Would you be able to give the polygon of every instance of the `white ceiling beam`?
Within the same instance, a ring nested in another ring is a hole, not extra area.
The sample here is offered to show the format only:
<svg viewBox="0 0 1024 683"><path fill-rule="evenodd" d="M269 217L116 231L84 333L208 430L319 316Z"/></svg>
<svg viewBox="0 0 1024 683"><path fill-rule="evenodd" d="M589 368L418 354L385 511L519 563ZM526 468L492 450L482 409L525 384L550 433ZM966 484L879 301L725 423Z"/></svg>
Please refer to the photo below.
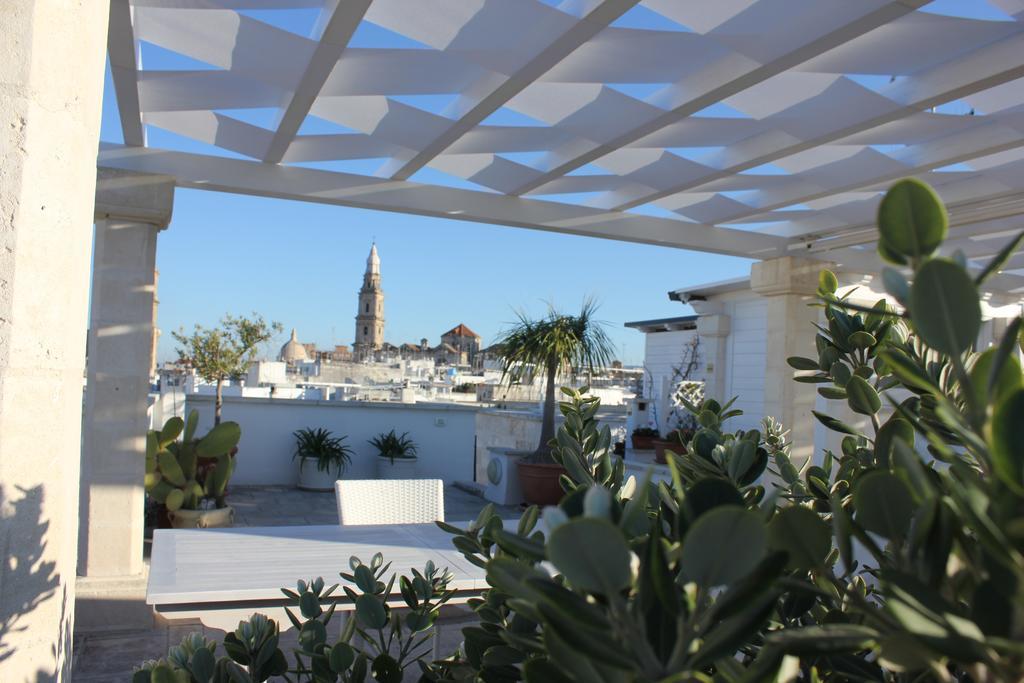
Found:
<svg viewBox="0 0 1024 683"><path fill-rule="evenodd" d="M109 7L109 19L107 39L109 60L124 142L131 146L145 146L145 133L142 121L138 85L138 65L132 10L129 0L111 0Z"/></svg>
<svg viewBox="0 0 1024 683"><path fill-rule="evenodd" d="M968 258L980 257L996 253L1011 237L1024 228L1024 201L1020 201L1020 193L1015 191L1003 191L985 196L978 196L968 200L948 203L949 219L949 234L941 252L948 254L960 248ZM850 268L874 272L881 266L874 249L864 248L875 244L878 238L877 224L872 221L848 225L791 239L787 249L788 254L841 262ZM988 237L1002 232L1007 234L1003 237ZM980 238L971 242L971 237Z"/></svg>
<svg viewBox="0 0 1024 683"><path fill-rule="evenodd" d="M750 232L661 218L606 211L561 203L514 197L493 193L437 186L365 176L148 148L136 148L101 142L98 164L104 167L172 175L180 187L286 199L436 217L641 243L752 258L769 258L783 254L786 239Z"/></svg>
<svg viewBox="0 0 1024 683"><path fill-rule="evenodd" d="M931 0L894 0L883 6L786 53L769 63L745 70L725 82L719 77L706 78L695 87L687 87L684 92L693 93L687 99L662 115L607 142L556 165L542 175L519 187L513 194L518 195L526 194L553 180L619 149L627 146L663 128L805 62L915 10Z"/></svg>
<svg viewBox="0 0 1024 683"><path fill-rule="evenodd" d="M366 12L372 0L347 0L336 4L319 37L319 41L307 66L279 121L263 159L267 163L277 163L281 162L327 79L338 62ZM320 32L320 23L315 29Z"/></svg>
<svg viewBox="0 0 1024 683"><path fill-rule="evenodd" d="M754 217L789 206L874 186L957 163L964 162L1008 150L1024 147L1024 133L994 121L988 125L910 147L892 156L898 161L905 159L920 162L891 172L850 183L827 187L805 194L798 193L766 192L766 195L776 194L780 198L767 201L763 204L727 216L722 222L729 222ZM814 180L814 168L796 177L793 181ZM772 220L766 214L763 220Z"/></svg>
<svg viewBox="0 0 1024 683"><path fill-rule="evenodd" d="M854 134L862 132L924 110L1019 78L1024 77L1024 34L1018 33L973 52L964 58L942 64L925 73L898 81L880 94L900 104L878 116L830 130L811 139L790 144L791 136L782 135L782 145L762 144L756 139L749 152L728 149L728 157L739 157L739 160L705 175L671 187L621 202L612 208L616 210L627 210L678 193L699 188L708 183L812 148L830 144ZM735 147L743 147L743 141Z"/></svg>
<svg viewBox="0 0 1024 683"><path fill-rule="evenodd" d="M440 135L436 137L391 175L391 179L406 180L517 95L570 54L634 6L638 4L639 0L603 0L603 1L513 74L508 77L474 104Z"/></svg>

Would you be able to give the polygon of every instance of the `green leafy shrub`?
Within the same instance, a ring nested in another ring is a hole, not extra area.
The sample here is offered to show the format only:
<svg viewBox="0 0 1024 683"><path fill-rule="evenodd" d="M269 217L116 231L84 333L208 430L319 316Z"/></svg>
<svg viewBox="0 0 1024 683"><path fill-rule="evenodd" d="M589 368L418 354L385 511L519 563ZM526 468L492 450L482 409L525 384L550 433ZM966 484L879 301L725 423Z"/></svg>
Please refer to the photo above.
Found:
<svg viewBox="0 0 1024 683"><path fill-rule="evenodd" d="M978 274L969 273L962 256L936 256L946 232L945 210L930 189L916 181L900 181L887 195L879 210L880 254L910 273L887 268L882 279L902 310L883 301L863 307L838 294L838 278L825 270L818 286L824 318L815 335L817 358L791 358L798 382L814 383L824 398L843 402L867 427L820 412L815 418L842 436L841 453L823 452L813 462L793 463L786 428L769 416L758 430L728 433L722 424L736 413L710 399L689 407L700 425L684 452L669 455L670 482L624 480L622 467L607 456L607 438L594 419L596 400L573 394L561 406L566 419L552 451L567 470L564 500L555 508L526 510L516 530L505 530L487 510L464 531L445 525L468 560L486 568L491 591L474 604L481 625L464 629L464 657L447 665L445 680L608 681L1024 681L1024 422L1024 382L1018 357L1020 319L1014 320L997 346L979 353L971 350L982 322L978 288L1020 246L1020 236Z"/></svg>
<svg viewBox="0 0 1024 683"><path fill-rule="evenodd" d="M882 279L901 310L882 302L863 307L838 294L838 279L824 270L818 287L824 317L815 337L817 358L790 358L798 381L816 384L824 399L843 402L864 420L845 421L822 412L814 415L825 427L842 435L841 450L795 464L785 426L766 416L758 430L728 432L723 424L738 412L709 398L689 406L700 426L681 452L668 454L669 482L626 477L623 460L610 456L610 431L596 422L599 400L569 389L561 408L566 420L550 444L551 456L568 471L561 481L565 495L557 507L527 509L513 530L488 505L465 530L440 522L468 562L485 569L490 589L470 603L480 622L463 629L464 643L452 657L428 665L415 655L371 665L387 648L349 653L346 637L329 648L309 620L325 620L321 605L333 590L316 584L289 596L309 605L294 626L310 632L294 673L324 680L397 680L392 663L419 661L423 680L545 683L875 681L888 683L1024 681L1024 420L1024 378L1018 358L1021 319L1013 321L996 347L979 352L971 350L981 323L979 286L1001 267L1024 239L1021 235L974 276L961 258L934 255L946 235L945 211L929 187L903 180L888 193L879 210L880 253L912 274L886 268ZM352 567L358 617L347 632L384 645L388 613L376 557L370 568ZM207 666L214 647L200 639L149 671L161 666L177 670ZM434 577L429 602L400 590L407 606L428 605L409 627L414 633L444 600L445 580ZM257 639L244 650L233 644L225 668L240 655L253 661ZM260 662L277 662L270 652Z"/></svg>
<svg viewBox="0 0 1024 683"><path fill-rule="evenodd" d="M348 683L366 680L367 675L379 683L400 683L407 668L417 666L428 671L429 639L441 607L449 600L453 592L447 588L452 575L428 562L422 571L412 569L412 577L387 575L390 566L378 552L367 565L354 556L349 561L350 572L341 572L341 577L353 585L341 587L355 608L336 641L330 643L327 629L335 613L338 585L326 586L322 578L298 582L295 590L281 589L291 605L285 609L289 620L298 633L298 647L291 653L295 663L292 667L279 646L279 624L259 613L252 616L224 637L222 645L226 655L216 658L217 643L195 633L186 636L181 645L170 649L167 658L144 663L133 676L133 683L259 683L279 677L298 683ZM397 580L405 611L396 611L388 602Z"/></svg>

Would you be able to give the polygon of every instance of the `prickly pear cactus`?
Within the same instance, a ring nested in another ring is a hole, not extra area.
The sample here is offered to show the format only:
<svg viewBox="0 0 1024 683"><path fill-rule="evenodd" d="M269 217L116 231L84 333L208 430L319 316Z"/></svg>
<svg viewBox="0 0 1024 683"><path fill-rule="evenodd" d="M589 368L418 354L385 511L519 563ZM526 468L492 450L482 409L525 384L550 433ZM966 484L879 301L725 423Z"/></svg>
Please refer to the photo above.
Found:
<svg viewBox="0 0 1024 683"><path fill-rule="evenodd" d="M160 430L152 430L147 435L145 487L148 494L172 512L181 509L196 510L204 499L213 500L217 507L223 507L226 488L235 466L232 450L237 446L241 434L239 425L234 422L222 422L201 438L194 437L198 419L198 411L193 411L188 415L187 422L178 417L171 417ZM201 466L200 458L217 460L212 468Z"/></svg>

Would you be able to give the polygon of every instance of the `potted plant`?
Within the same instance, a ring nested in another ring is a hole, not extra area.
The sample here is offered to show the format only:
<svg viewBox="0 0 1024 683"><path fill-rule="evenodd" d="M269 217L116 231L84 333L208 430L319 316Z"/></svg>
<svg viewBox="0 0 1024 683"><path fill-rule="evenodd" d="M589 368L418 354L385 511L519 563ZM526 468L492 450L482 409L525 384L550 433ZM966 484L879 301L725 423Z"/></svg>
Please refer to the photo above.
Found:
<svg viewBox="0 0 1024 683"><path fill-rule="evenodd" d="M566 470L552 458L551 443L555 436L556 381L559 376L572 376L581 371L590 372L610 364L613 347L602 326L594 317L596 304L587 299L577 315L568 315L556 312L552 307L544 318L534 320L520 313L518 323L499 340L500 358L503 368L502 379L510 384L516 383L523 377L542 377L546 383L539 442L536 450L519 460L517 464L523 496L529 504L557 504L564 494L558 479Z"/></svg>
<svg viewBox="0 0 1024 683"><path fill-rule="evenodd" d="M655 461L660 464L666 464L666 449L678 453L685 452L689 441L693 436L694 430L681 427L668 432L665 438L656 438L653 443L655 452Z"/></svg>
<svg viewBox="0 0 1024 683"><path fill-rule="evenodd" d="M669 431L664 438L658 438L654 439L655 461L660 464L666 464L665 454L667 450L680 454L686 451L688 445L694 436L699 426L693 413L688 412L678 422L676 428ZM683 398L682 407L693 406L687 399ZM718 404L712 402L713 406Z"/></svg>
<svg viewBox="0 0 1024 683"><path fill-rule="evenodd" d="M220 328L205 328L197 324L192 334L187 336L183 329L172 333L179 346L177 352L182 362L191 366L202 380L215 383L215 399L214 424L219 425L221 421L222 403L222 390L224 381L244 375L247 371L257 347L283 329L278 322L268 323L259 314L253 314L252 318L228 316L222 318Z"/></svg>
<svg viewBox="0 0 1024 683"><path fill-rule="evenodd" d="M336 480L340 479L351 462L352 449L344 443L346 436L336 437L328 430L323 428L312 429L308 428L293 432L296 442L293 459L299 459L299 473L298 488L313 491L332 491Z"/></svg>
<svg viewBox="0 0 1024 683"><path fill-rule="evenodd" d="M378 450L377 465L377 474L380 479L411 479L416 478L417 447L406 432L399 436L394 429L386 433L382 433L367 442Z"/></svg>
<svg viewBox="0 0 1024 683"><path fill-rule="evenodd" d="M654 441L660 438L660 433L656 429L649 427L638 427L633 430L631 437L632 446L634 450L650 450L654 448Z"/></svg>
<svg viewBox="0 0 1024 683"><path fill-rule="evenodd" d="M147 435L145 489L150 496L164 507L169 525L176 528L217 527L231 526L233 522L233 509L224 502L227 485L235 466L232 451L236 449L241 433L239 425L234 422L221 422L200 439L195 436L199 415L194 409L188 416L187 423L178 417L171 417L160 430L150 430ZM213 467L202 467L202 459L213 461Z"/></svg>

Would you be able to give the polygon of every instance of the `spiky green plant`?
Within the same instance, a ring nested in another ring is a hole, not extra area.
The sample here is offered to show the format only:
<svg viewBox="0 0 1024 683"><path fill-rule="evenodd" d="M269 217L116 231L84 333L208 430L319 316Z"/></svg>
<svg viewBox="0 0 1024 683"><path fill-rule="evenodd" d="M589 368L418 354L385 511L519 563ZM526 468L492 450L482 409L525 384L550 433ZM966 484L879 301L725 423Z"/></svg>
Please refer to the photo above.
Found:
<svg viewBox="0 0 1024 683"><path fill-rule="evenodd" d="M296 445L293 458L300 458L300 473L304 463L303 458L316 459L316 469L321 472L335 472L340 476L351 462L352 449L344 443L346 436L335 437L329 430L322 428L313 429L306 428L292 432L296 440Z"/></svg>
<svg viewBox="0 0 1024 683"><path fill-rule="evenodd" d="M376 448L380 457L387 457L393 465L395 459L411 459L416 457L418 448L407 432L400 435L393 429L386 433L381 433L367 442Z"/></svg>

